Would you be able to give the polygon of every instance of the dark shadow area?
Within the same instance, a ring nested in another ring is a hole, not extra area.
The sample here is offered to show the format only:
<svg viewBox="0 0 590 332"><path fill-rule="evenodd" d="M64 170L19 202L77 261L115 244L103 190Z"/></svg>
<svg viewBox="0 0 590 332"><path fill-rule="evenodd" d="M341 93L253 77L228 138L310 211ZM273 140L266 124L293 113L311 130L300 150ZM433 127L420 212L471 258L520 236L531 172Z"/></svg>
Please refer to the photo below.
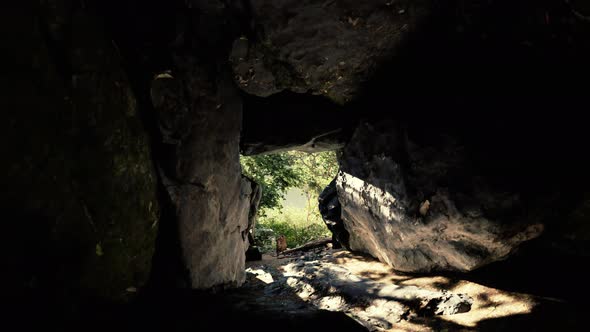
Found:
<svg viewBox="0 0 590 332"><path fill-rule="evenodd" d="M434 13L413 31L392 57L381 62L374 71L375 75L366 82L359 99L352 103L351 108L357 108L368 121L378 126L386 122L398 123L399 131L407 133L407 138L418 144L427 143L435 150L443 147L448 136L460 142L470 160L471 168L456 176L458 181L466 172L476 172L491 179L494 185L505 189L524 188L532 195L546 188L576 196L590 181L586 168L590 165L590 158L582 152L588 139L584 110L589 102L586 89L579 83L581 78L590 76L590 43L586 37L590 30L590 25L576 18L564 0L532 1L527 0L511 1L499 0L486 3L478 1L453 1L435 6ZM409 164L408 156L400 152L399 161L403 166ZM454 182L447 185L459 188L465 184Z"/></svg>
<svg viewBox="0 0 590 332"><path fill-rule="evenodd" d="M586 256L576 256L566 254L547 246L543 241L545 239L541 238L522 245L516 253L507 260L494 263L462 276L462 278L491 287L515 292L526 293L538 296L559 299L580 306L589 306L587 299L590 295L590 290L587 286L588 278L587 266L590 259Z"/></svg>
<svg viewBox="0 0 590 332"><path fill-rule="evenodd" d="M311 152L340 149L349 140L360 116L351 109L335 104L325 97L284 91L265 98L242 93L243 103L243 119L241 143L241 150L244 155L251 155L269 151L286 150L293 148L302 148L306 151Z"/></svg>
<svg viewBox="0 0 590 332"><path fill-rule="evenodd" d="M366 329L343 313L318 310L295 297L264 295L249 288L249 290L229 290L216 293L184 290L175 290L154 294L140 294L136 300L126 305L101 301L97 299L85 299L76 303L76 307L68 308L66 303L54 303L39 292L32 294L16 307L15 315L11 315L9 321L21 330L98 331L112 330L143 331L270 331L324 331L328 328L335 328L342 331L366 331Z"/></svg>
<svg viewBox="0 0 590 332"><path fill-rule="evenodd" d="M490 331L506 330L579 331L589 308L588 256L565 253L552 246L564 215L578 205L590 183L587 110L590 103L587 80L590 76L590 26L564 0L472 1L455 0L436 5L433 15L399 48L397 54L376 66L373 78L367 81L359 99L344 107L317 96L284 92L264 99L243 94L244 114L242 138L255 152L273 148L317 143L329 148L346 144L361 116L378 126L390 127L400 146L390 146L408 179L410 197L430 196L432 188L445 187L465 195L454 197L459 208L475 201L468 195L480 182L468 182L476 176L484 178L492 193L516 193L521 200L515 207L482 210L490 217L501 216L507 224L529 216L544 208L545 236L525 244L507 260L488 265L468 274L449 274L451 281L437 286L451 289L459 278L507 291L532 294L542 301L531 313L481 321L473 330ZM123 305L94 298L84 298L72 284L89 253L76 250L87 234L66 231L63 241L55 241L51 226L59 222L60 204L43 211L36 204L5 200L4 206L3 277L10 309L5 312L18 330L107 331L113 330L168 331L360 331L366 330L344 314L313 309L302 300L271 297L261 305L258 293L247 290L232 290L210 293L176 289L188 284L182 265L175 212L159 180L158 196L161 212L151 282L133 302ZM210 76L222 72L214 66L225 61L234 38L251 34L249 12L238 13L226 30L209 34L217 16L187 8L185 1L121 1L89 2L104 20L104 26L128 76L140 116L150 138L152 156L165 172L172 173L174 153L162 140L149 92L154 73L175 69L173 56L202 52L200 60L212 63ZM465 159L460 168L446 167L444 177L419 177L409 169L413 161L404 143L408 140L430 151L423 163L445 160L437 154L451 138L457 142ZM75 81L64 44L48 44L51 60L68 86ZM453 331L467 329L436 317L408 317L414 323L437 330ZM84 128L64 140L77 142L89 135ZM37 127L24 126L16 136L21 142ZM76 174L83 188L87 159L80 157L82 174ZM27 182L17 184L25 202L30 195ZM28 145L11 142L28 159ZM76 200L77 211L82 216L90 214ZM60 135L68 128L46 125ZM366 273L362 277L381 278L385 273ZM479 298L492 310L495 303L485 297ZM56 120L59 125L71 121L65 116ZM227 6L228 22L232 17L232 6ZM40 186L69 186L47 182ZM44 117L34 117L28 122L43 121ZM49 35L49 26L43 25L43 34ZM411 188L425 188L421 194ZM87 5L76 2L76 8Z"/></svg>
<svg viewBox="0 0 590 332"><path fill-rule="evenodd" d="M567 305L556 303L543 303L533 309L530 313L513 315L490 319L485 319L478 322L476 326L472 327L468 327L445 320L438 316L426 318L422 317L415 317L408 320L415 324L438 331L446 330L451 331L561 331L585 331L585 326L579 317L585 309L571 305Z"/></svg>

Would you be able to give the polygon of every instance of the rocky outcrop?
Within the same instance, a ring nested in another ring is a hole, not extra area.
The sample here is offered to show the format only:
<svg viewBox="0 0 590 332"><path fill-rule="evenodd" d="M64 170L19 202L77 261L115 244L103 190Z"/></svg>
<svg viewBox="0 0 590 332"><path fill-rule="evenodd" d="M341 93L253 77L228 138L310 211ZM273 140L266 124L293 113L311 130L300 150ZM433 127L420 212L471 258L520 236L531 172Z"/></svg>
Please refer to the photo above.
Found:
<svg viewBox="0 0 590 332"><path fill-rule="evenodd" d="M247 231L248 233L249 243L252 245L254 241L252 235L255 228L257 219L260 201L262 197L262 189L260 185L253 180L246 177L247 176L241 175L248 180L251 186L251 190L252 194L250 196L250 203L248 215L248 227Z"/></svg>
<svg viewBox="0 0 590 332"><path fill-rule="evenodd" d="M472 156L466 149L465 144L450 136L435 134L431 131L428 136L386 122L361 124L341 156L341 171L338 176L337 187L339 200L342 205L342 216L346 228L350 234L350 249L368 253L400 271L415 272L429 272L435 270L470 271L488 263L505 258L522 242L537 237L543 230L542 220L550 210L542 208L543 199L537 195L535 204L532 197L516 186L502 187L495 186L492 177L484 173L484 169L473 169ZM511 178L509 170L505 170L505 180ZM544 199L553 195L550 191L544 193Z"/></svg>
<svg viewBox="0 0 590 332"><path fill-rule="evenodd" d="M3 261L3 275L9 279L9 292L32 303L39 298L67 302L47 309L64 310L75 307L80 297L122 301L134 295L148 280L159 218L159 206L156 196L156 175L153 168L148 138L138 113L136 100L115 45L105 34L100 17L83 8L66 1L44 1L42 6L33 8L34 19L24 20L16 14L7 19L13 31L28 31L32 33L14 34L14 42L8 51L17 64L7 64L3 77L12 83L2 98L11 106L4 108L2 151L10 157L1 167L3 189L0 198L5 224L2 251L10 257Z"/></svg>
<svg viewBox="0 0 590 332"><path fill-rule="evenodd" d="M24 4L25 9L3 19L10 63L4 70L6 108L2 147L10 157L2 166L4 190L0 197L8 221L6 253L20 252L24 255L8 259L8 271L17 271L11 283L28 290L49 289L121 300L146 284L157 230L163 224L157 212L166 214L165 223L180 250L181 269L188 274L188 286L200 289L242 282L243 260L257 194L254 186L241 176L238 160L240 133L243 153L252 154L293 149L317 151L342 147L350 138L351 109L366 113L384 112L388 121L361 126L344 152L337 188L344 224L351 233L350 247L369 252L405 271L429 271L433 269L469 270L507 256L521 242L539 235L542 223L571 237L574 250L586 240L587 198L581 199L588 185L585 122L574 114L587 103L585 89L572 74L588 77L587 6L573 0L556 3L463 1L442 6L424 34L405 42L429 14L431 1L323 1L257 0L247 1L193 0L172 4L165 1L74 1L50 0ZM161 176L159 196L156 200L156 174ZM163 261L173 260L175 253L165 252ZM158 171L152 170L152 153ZM457 105L468 112L456 113ZM581 98L571 95L582 89Z"/></svg>
<svg viewBox="0 0 590 332"><path fill-rule="evenodd" d="M174 208L174 222L178 223L180 247L184 266L188 272L190 287L200 289L226 285L240 285L244 280L245 253L248 247L249 213L256 192L247 178L242 177L239 161L239 139L241 124L241 100L228 75L212 82L206 77L207 67L188 58L179 58L178 66L184 66L176 78L176 73L161 73L153 79L151 92L152 100L160 119L159 123L169 159L160 161L161 176ZM194 104L185 102L194 99Z"/></svg>
<svg viewBox="0 0 590 332"><path fill-rule="evenodd" d="M248 248L246 252L246 261L261 260L262 258L262 254L259 247L255 246L254 233L260 201L262 197L262 189L260 185L254 181L250 179L248 179L251 185L252 190L252 194L250 196L250 203L248 215L248 227L246 231L247 236L248 240Z"/></svg>
<svg viewBox="0 0 590 332"><path fill-rule="evenodd" d="M162 230L158 238L158 256L155 272L160 287L183 287L200 289L239 285L244 279L244 263L249 231L254 217L257 189L248 179L242 177L239 161L239 141L242 124L242 99L233 82L227 59L232 42L237 35L239 3L234 1L231 6L221 1L207 1L193 0L174 5L161 1L149 2L132 0L123 4L107 2L104 12L111 18L109 28L115 32L114 38L121 41L121 50L142 100L145 116L153 127L153 138L156 165L163 184L162 201L166 203L163 208Z"/></svg>
<svg viewBox="0 0 590 332"><path fill-rule="evenodd" d="M349 238L349 234L344 225L344 221L342 219L342 207L338 198L338 194L336 188L336 179L334 179L321 193L318 198L319 206L318 204L319 210L323 220L328 228L332 233L332 240L334 248L340 248L341 246L350 249Z"/></svg>
<svg viewBox="0 0 590 332"><path fill-rule="evenodd" d="M395 47L400 45L409 31L413 30L418 22L428 15L430 1L414 1L386 2L377 0L363 1L329 1L255 0L250 1L252 20L258 35L255 41L244 36L234 42L230 57L236 81L240 88L250 94L266 97L286 89L294 92L320 94L328 97L338 103L344 103L357 96L362 82L369 77L376 64L393 53Z"/></svg>
<svg viewBox="0 0 590 332"><path fill-rule="evenodd" d="M294 150L309 152L318 152L342 148L351 135L356 123L355 113L338 105L323 97L287 92L282 92L266 98L244 95L244 104L243 127L240 144L242 155L252 155L264 153L274 153L283 151ZM346 117L342 116L343 112L347 113Z"/></svg>

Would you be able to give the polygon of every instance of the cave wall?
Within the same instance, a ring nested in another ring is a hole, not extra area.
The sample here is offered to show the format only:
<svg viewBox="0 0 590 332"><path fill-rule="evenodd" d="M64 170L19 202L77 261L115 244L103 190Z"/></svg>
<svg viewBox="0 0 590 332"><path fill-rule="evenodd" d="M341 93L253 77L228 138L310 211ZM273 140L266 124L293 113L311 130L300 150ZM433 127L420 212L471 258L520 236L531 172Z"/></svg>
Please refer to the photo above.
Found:
<svg viewBox="0 0 590 332"><path fill-rule="evenodd" d="M586 91L575 79L588 76L589 32L586 6L577 1L452 1L442 5L437 1L198 1L77 1L53 0L23 5L3 20L9 31L28 31L23 35L7 33L8 55L16 65L5 67L2 79L8 87L3 149L13 158L2 165L4 190L0 199L10 221L5 253L17 250L23 254L7 260L13 283L27 291L41 289L123 300L146 283L157 241L157 274L172 285L201 289L242 283L249 214L256 187L240 175L239 146L248 154L296 148L312 151L345 146L337 190L351 245L409 272L442 269L467 271L511 254L521 241L549 234L564 234L549 239L556 247L576 252L587 250L587 174L585 123L576 113L584 108ZM290 114L273 117L270 126L252 125L273 113ZM22 17L34 12L32 31ZM350 138L360 116L366 119Z"/></svg>
<svg viewBox="0 0 590 332"><path fill-rule="evenodd" d="M2 254L7 256L2 269L10 284L8 294L36 303L33 299L71 299L53 308L57 310L69 310L80 297L125 301L145 285L149 277L159 217L159 203L156 196L156 175L153 168L148 136L139 115L136 99L116 48L105 34L101 18L76 4L64 1L45 1L42 5L15 7L7 19L12 31L23 31L5 40L13 45L7 52L17 65L7 66L3 73L9 88L3 98L10 105L4 108L2 150L10 156L1 166L3 177L0 198L5 224ZM21 9L34 14L33 20L26 20L13 11Z"/></svg>
<svg viewBox="0 0 590 332"><path fill-rule="evenodd" d="M350 235L350 248L370 254L402 271L427 272L435 270L468 271L515 254L523 242L533 240L536 249L527 249L527 256L549 252L574 255L575 259L587 259L587 237L585 227L589 159L582 152L588 139L585 122L579 110L585 106L586 93L575 77L589 74L589 66L584 57L589 54L588 25L577 15L570 5L557 1L535 3L527 1L511 2L495 1L485 5L465 1L455 12L440 7L418 31L409 35L407 42L364 84L360 95L348 106L363 108L362 121L341 155L341 172L338 178L338 191L344 223Z"/></svg>
<svg viewBox="0 0 590 332"><path fill-rule="evenodd" d="M33 31L23 37L9 36L15 46L9 55L19 66L9 67L3 79L10 83L3 149L15 158L3 166L2 209L11 221L4 252L19 252L8 260L9 280L17 286L10 293L18 298L42 298L76 307L80 298L121 301L130 299L147 285L162 287L212 288L216 286L239 285L244 279L244 254L248 246L249 211L255 207L256 186L241 176L239 161L239 141L242 118L242 102L227 65L227 56L234 34L234 20L220 19L229 9L210 3L172 4L159 1L118 3L114 1L56 1L22 4L22 12L34 12ZM25 24L16 12L4 22L15 28ZM22 57L29 48L33 50L32 58Z"/></svg>
<svg viewBox="0 0 590 332"><path fill-rule="evenodd" d="M543 230L542 217L533 211L535 204L527 206L521 192L494 187L487 175L479 169L473 169L464 145L455 138L442 134L430 133L428 140L415 141L413 135L423 136L419 133L407 132L395 124L363 122L358 128L340 157L341 169L337 179L338 198L342 206L342 217L345 227L350 234L350 249L357 251L366 252L401 271L410 272L431 272L437 270L467 272L491 262L505 258L522 242L539 236Z"/></svg>
<svg viewBox="0 0 590 332"><path fill-rule="evenodd" d="M253 32L235 39L230 58L236 82L243 91L256 96L266 97L285 90L324 96L340 104L345 104L359 96L363 83L378 69L378 64L395 53L408 35L418 27L430 14L434 1L404 1L386 2L378 0L358 1L328 1L254 0L248 2Z"/></svg>
<svg viewBox="0 0 590 332"><path fill-rule="evenodd" d="M168 166L160 168L164 186L171 200L175 213L173 222L178 223L178 231L184 266L188 272L191 288L208 288L226 285L240 285L245 279L245 253L249 245L248 240L249 215L251 196L256 195L249 180L241 176L239 160L239 141L241 125L241 101L229 74L211 81L198 75L210 69L201 65L187 62L178 79L169 74L160 74L153 80L151 92L153 102L160 119L160 125L169 158L158 163ZM183 94L187 85L191 86L187 97L197 103L186 104ZM181 76L188 72L191 76Z"/></svg>

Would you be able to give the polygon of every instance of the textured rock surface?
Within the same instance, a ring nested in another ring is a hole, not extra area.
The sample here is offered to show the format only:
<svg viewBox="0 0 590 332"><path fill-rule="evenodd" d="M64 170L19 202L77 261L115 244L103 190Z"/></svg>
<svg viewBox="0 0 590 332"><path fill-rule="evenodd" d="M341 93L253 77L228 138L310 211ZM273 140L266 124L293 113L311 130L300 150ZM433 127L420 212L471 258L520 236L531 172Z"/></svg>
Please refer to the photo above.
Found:
<svg viewBox="0 0 590 332"><path fill-rule="evenodd" d="M388 329L418 317L432 317L436 315L452 315L470 311L474 300L471 296L446 290L417 287L400 282L392 282L394 274L388 273L379 273L379 269L364 269L364 264L383 267L384 264L376 262L372 259L362 260L348 253L316 248L306 252L301 252L295 259L267 260L249 264L248 272L249 278L246 288L250 288L254 278L263 282L265 295L282 300L284 295L294 293L303 300L317 308L335 312L345 312L371 331ZM380 276L382 280L374 280ZM278 264L282 265L277 269ZM402 278L407 280L412 278Z"/></svg>
<svg viewBox="0 0 590 332"><path fill-rule="evenodd" d="M454 294L447 291L436 292L413 286L406 286L376 282L368 278L357 275L348 269L337 264L321 261L318 256L308 254L304 261L290 263L283 267L287 284L302 298L310 301L320 309L335 311L344 311L349 313L369 329L379 328L390 329L397 323L411 315L429 316L438 315L450 315L467 312L471 309L474 300L466 294Z"/></svg>
<svg viewBox="0 0 590 332"><path fill-rule="evenodd" d="M450 315L468 312L474 300L465 294L455 294L445 291L435 292L413 286L404 286L376 282L368 278L356 275L347 268L323 261L310 259L309 254L307 261L290 263L284 266L284 276L288 285L302 298L310 301L320 309L347 312L370 329L378 328L389 329L409 315L431 316L436 315Z"/></svg>
<svg viewBox="0 0 590 332"><path fill-rule="evenodd" d="M9 278L10 289L20 297L32 296L63 300L69 298L62 309L76 306L75 297L93 297L112 300L124 300L144 285L148 279L158 224L158 202L156 198L156 177L153 169L147 137L137 112L136 102L115 47L105 35L99 17L67 1L45 1L41 8L32 8L35 19L24 20L15 14L9 22L13 31L20 29L33 33L17 35L10 52L17 65L7 66L2 76L10 81L11 90L1 98L8 98L10 107L4 108L2 151L11 157L0 165L3 179L0 201L6 224L2 253L11 257L3 262L3 275Z"/></svg>
<svg viewBox="0 0 590 332"><path fill-rule="evenodd" d="M164 141L167 145L169 159L161 161L161 175L175 211L175 220L178 224L181 253L184 266L187 270L192 288L207 288L226 285L240 285L244 280L245 253L248 247L249 213L256 194L249 179L242 177L239 161L239 139L241 124L241 100L228 75L212 81L207 76L208 67L188 57L184 58L178 57L180 77L175 77L173 73L164 73L157 75L152 83L152 100L160 119L160 126ZM190 105L186 100L195 100ZM189 87L187 97L184 90Z"/></svg>
<svg viewBox="0 0 590 332"><path fill-rule="evenodd" d="M351 135L356 123L354 113L339 106L322 97L287 92L283 92L266 98L262 98L248 95L244 99L243 131L240 144L242 154L249 155L295 150L310 152L317 152L342 148ZM348 116L343 117L342 113L347 111Z"/></svg>
<svg viewBox="0 0 590 332"><path fill-rule="evenodd" d="M343 103L354 98L359 91L361 83L369 77L376 64L385 57L391 56L396 46L400 45L407 33L415 28L416 24L427 15L430 1L403 1L389 2L378 0L362 1L330 1L254 0L250 3L256 31L260 35L256 41L243 37L235 41L230 57L234 71L236 81L242 90L258 96L268 96L285 89L301 93L309 91L314 94L322 94L339 103Z"/></svg>
<svg viewBox="0 0 590 332"><path fill-rule="evenodd" d="M406 132L401 127L383 122L379 124L362 123L341 156L341 170L337 179L338 196L342 206L342 217L349 233L351 249L366 252L401 271L424 272L435 270L469 271L488 263L505 258L522 242L540 235L543 229L541 200L537 201L537 209L526 205L526 198L517 191L510 192L493 186L491 179L477 174L469 165L468 155L459 143L451 138L432 134L431 141L412 142L414 132Z"/></svg>
<svg viewBox="0 0 590 332"><path fill-rule="evenodd" d="M349 241L349 235L344 225L344 221L342 219L342 208L339 200L338 199L338 195L336 187L336 179L334 179L321 193L318 198L319 210L323 220L328 228L332 233L332 241L335 249L340 247L338 246L343 246L346 248L350 248Z"/></svg>

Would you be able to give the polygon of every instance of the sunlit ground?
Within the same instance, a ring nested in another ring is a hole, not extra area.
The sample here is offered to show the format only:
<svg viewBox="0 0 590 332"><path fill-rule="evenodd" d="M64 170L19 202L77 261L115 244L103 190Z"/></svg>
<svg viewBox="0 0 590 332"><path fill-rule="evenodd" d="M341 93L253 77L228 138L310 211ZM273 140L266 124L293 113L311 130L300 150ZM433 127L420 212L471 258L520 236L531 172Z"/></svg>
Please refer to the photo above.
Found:
<svg viewBox="0 0 590 332"><path fill-rule="evenodd" d="M478 322L483 320L530 313L536 304L532 295L513 293L484 286L473 282L462 280L452 280L446 277L438 276L417 277L398 274L386 264L361 256L342 251L334 254L333 261L344 265L350 270L355 273L380 282L419 287L431 290L447 290L454 293L462 293L467 294L473 298L474 302L470 311L466 313L444 316L437 316L441 319L463 326L467 329L477 326ZM399 326L394 327L391 331L430 331L431 329L420 324L415 324L411 322L400 322Z"/></svg>
<svg viewBox="0 0 590 332"><path fill-rule="evenodd" d="M472 298L474 302L469 312L451 315L443 315L432 317L415 317L396 323L389 331L478 331L480 322L513 316L522 316L531 313L540 299L528 294L515 293L489 287L474 282L442 276L413 276L396 273L391 267L372 258L353 254L346 251L333 251L322 260L331 263L335 263L347 270L352 274L386 284L394 284L400 286L413 286L432 291L447 291L457 294L466 294ZM283 267L289 263L290 259L278 259L267 255L263 262L251 262L258 265L262 264L276 268L287 280L285 286L289 286L289 276L285 274ZM248 272L267 285L280 281L255 265L250 265ZM307 301L313 292L312 285L308 285L311 290L300 289L299 297ZM335 307L330 303L330 308L321 308L334 311ZM329 296L321 301L330 302ZM436 320L436 324L432 324L432 320Z"/></svg>

